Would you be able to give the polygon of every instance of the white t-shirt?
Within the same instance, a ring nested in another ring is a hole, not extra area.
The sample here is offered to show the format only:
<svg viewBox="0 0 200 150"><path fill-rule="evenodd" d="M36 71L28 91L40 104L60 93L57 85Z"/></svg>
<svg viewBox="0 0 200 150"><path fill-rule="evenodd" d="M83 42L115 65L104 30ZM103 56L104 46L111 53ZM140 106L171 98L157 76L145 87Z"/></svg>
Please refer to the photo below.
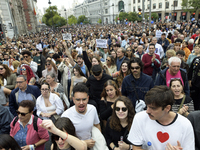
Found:
<svg viewBox="0 0 200 150"><path fill-rule="evenodd" d="M80 48L76 47L76 51L77 51L79 55L82 55L82 47L78 47Z"/></svg>
<svg viewBox="0 0 200 150"><path fill-rule="evenodd" d="M72 107L66 110L61 116L62 117L66 117L70 119L75 127L76 131L76 133L77 137L81 140L86 140L91 139L91 135L92 127L95 125L93 124L98 124L100 123L96 109L93 105L87 104L87 112L85 114L81 114L76 111L75 106Z"/></svg>
<svg viewBox="0 0 200 150"><path fill-rule="evenodd" d="M174 120L171 124L165 126L154 120L151 120L148 115L145 111L136 114L133 121L129 134L128 139L131 142L136 146L141 146L145 144L150 143L149 150L165 150L167 142L168 144L169 142L172 146L176 146L178 140L181 144L181 147L185 150L195 150L195 147L194 134L192 126L189 120L186 118L178 114Z"/></svg>

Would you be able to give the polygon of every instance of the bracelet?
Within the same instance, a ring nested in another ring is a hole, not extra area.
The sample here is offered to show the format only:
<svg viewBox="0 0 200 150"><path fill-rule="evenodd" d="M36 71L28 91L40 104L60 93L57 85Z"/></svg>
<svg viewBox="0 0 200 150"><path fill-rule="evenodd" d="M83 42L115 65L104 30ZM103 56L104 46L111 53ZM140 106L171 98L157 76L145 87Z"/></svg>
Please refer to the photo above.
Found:
<svg viewBox="0 0 200 150"><path fill-rule="evenodd" d="M116 148L115 144L112 150L114 150Z"/></svg>
<svg viewBox="0 0 200 150"><path fill-rule="evenodd" d="M68 137L68 133L66 131L67 136L64 140L63 138L63 141L66 141Z"/></svg>

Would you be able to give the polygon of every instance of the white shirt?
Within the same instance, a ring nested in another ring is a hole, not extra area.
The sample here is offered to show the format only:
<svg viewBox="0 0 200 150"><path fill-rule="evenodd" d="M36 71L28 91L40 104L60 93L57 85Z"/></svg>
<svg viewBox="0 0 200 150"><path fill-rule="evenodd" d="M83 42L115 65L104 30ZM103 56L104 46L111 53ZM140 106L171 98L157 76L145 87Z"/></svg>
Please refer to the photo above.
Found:
<svg viewBox="0 0 200 150"><path fill-rule="evenodd" d="M75 106L73 106L65 111L61 116L62 117L66 117L70 119L75 127L76 131L76 133L77 137L81 140L86 140L91 139L91 135L92 127L95 125L93 124L98 124L100 123L96 109L93 105L87 104L87 112L85 114L81 114L77 112Z"/></svg>
<svg viewBox="0 0 200 150"><path fill-rule="evenodd" d="M77 51L79 55L82 55L82 47L78 47L80 48L76 47L76 51Z"/></svg>
<svg viewBox="0 0 200 150"><path fill-rule="evenodd" d="M128 139L133 145L138 146L147 145L147 143L151 143L151 146L149 146L149 150L165 150L167 142L168 144L169 142L172 146L176 146L178 140L181 144L181 148L182 146L184 150L195 150L195 145L193 128L189 120L181 115L177 114L177 117L171 124L167 125L163 125L158 122L155 120L151 120L145 110L141 112L137 113L134 118L133 121L128 137Z"/></svg>

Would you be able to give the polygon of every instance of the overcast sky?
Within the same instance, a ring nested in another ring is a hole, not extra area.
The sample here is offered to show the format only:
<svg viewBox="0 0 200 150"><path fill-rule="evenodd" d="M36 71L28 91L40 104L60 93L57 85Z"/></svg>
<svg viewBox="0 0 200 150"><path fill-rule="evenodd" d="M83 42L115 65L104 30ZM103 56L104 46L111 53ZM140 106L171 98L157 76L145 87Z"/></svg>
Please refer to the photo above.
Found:
<svg viewBox="0 0 200 150"><path fill-rule="evenodd" d="M57 9L61 9L61 5L62 7L64 5L66 9L71 7L73 6L71 6L74 0L50 0L51 2L52 7L54 5L55 5L59 8ZM41 13L44 13L43 10L44 7L47 7L45 8L49 7L49 3L48 5L49 0L37 0L37 4L38 8L43 12ZM81 3L85 0L77 0Z"/></svg>

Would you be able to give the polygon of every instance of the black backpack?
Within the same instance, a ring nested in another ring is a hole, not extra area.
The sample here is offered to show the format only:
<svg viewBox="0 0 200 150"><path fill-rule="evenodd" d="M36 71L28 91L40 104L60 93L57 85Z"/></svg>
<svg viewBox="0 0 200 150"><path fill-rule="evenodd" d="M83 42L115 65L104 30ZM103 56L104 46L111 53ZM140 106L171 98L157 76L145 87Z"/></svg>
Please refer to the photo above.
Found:
<svg viewBox="0 0 200 150"><path fill-rule="evenodd" d="M38 117L34 116L33 122L33 126L35 131L38 132L38 128L37 123ZM14 127L19 118L18 119L18 115L14 120L13 123L13 127Z"/></svg>

